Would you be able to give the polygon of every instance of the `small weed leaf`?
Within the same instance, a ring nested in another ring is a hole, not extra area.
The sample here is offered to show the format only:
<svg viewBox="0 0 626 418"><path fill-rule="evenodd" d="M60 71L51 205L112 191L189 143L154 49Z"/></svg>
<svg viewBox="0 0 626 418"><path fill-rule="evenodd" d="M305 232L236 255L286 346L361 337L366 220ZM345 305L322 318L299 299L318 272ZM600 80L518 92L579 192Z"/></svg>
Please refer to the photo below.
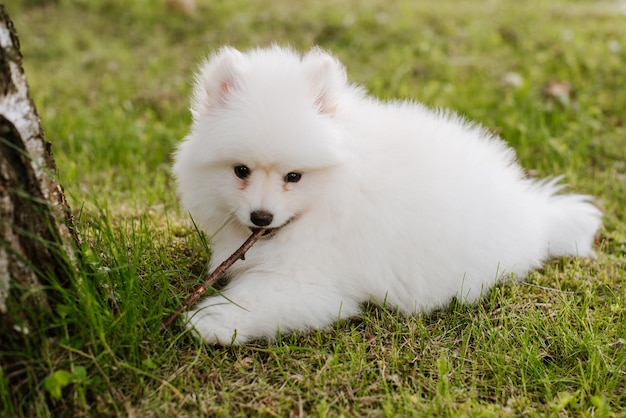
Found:
<svg viewBox="0 0 626 418"><path fill-rule="evenodd" d="M71 337L64 337L60 339L60 343L66 346L76 349L80 349L83 345L83 340L79 338Z"/></svg>
<svg viewBox="0 0 626 418"><path fill-rule="evenodd" d="M59 304L56 308L58 315L62 318L64 318L71 314L71 308L66 305L62 304Z"/></svg>
<svg viewBox="0 0 626 418"><path fill-rule="evenodd" d="M62 369L56 371L44 379L44 387L54 399L59 400L62 396L62 390L68 385L85 379L87 375L86 369L81 366L76 366L74 373L72 373Z"/></svg>
<svg viewBox="0 0 626 418"><path fill-rule="evenodd" d="M54 399L61 399L62 393L62 389L67 386L71 382L72 378L72 374L65 370L57 370L51 375L47 377L44 381L44 387L50 394Z"/></svg>
<svg viewBox="0 0 626 418"><path fill-rule="evenodd" d="M147 359L142 360L142 365L146 368L152 370L153 370L157 368L157 366L154 361L150 358L145 358Z"/></svg>
<svg viewBox="0 0 626 418"><path fill-rule="evenodd" d="M74 369L74 373L73 373L76 378L76 380L80 381L84 380L87 376L87 372L85 367L81 366L76 366Z"/></svg>

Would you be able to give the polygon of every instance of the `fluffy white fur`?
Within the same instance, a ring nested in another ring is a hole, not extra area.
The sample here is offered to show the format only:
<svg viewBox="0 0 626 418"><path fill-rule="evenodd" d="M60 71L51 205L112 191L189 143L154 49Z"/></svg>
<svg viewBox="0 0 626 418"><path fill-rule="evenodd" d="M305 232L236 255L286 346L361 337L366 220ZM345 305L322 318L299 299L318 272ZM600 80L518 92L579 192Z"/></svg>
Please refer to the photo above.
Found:
<svg viewBox="0 0 626 418"><path fill-rule="evenodd" d="M198 75L192 105L193 123L190 133L179 146L173 169L183 207L213 240L211 269L233 252L249 235L254 211L273 215L268 228L280 228L255 244L243 261L238 261L230 270L231 281L221 294L206 298L188 316L189 323L208 343L239 344L258 338L272 338L279 332L325 327L338 319L356 315L365 300L384 304L407 314L431 310L446 304L454 297L471 303L504 276L522 277L551 256L594 256L592 244L602 216L585 195L561 194L557 181L537 181L526 179L512 149L488 131L452 113L432 110L413 102L379 102L348 82L344 67L334 57L317 48L302 56L289 49L276 46L242 53L229 47L221 48L203 64ZM247 166L249 175L243 179L235 175L236 166ZM299 182L285 181L289 172L302 174Z"/></svg>

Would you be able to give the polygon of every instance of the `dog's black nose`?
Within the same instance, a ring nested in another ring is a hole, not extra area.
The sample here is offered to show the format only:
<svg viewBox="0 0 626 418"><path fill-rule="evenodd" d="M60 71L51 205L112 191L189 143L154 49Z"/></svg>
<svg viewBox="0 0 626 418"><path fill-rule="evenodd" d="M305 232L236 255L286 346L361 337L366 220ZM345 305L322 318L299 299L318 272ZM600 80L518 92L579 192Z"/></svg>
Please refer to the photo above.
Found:
<svg viewBox="0 0 626 418"><path fill-rule="evenodd" d="M267 211L262 210L259 210L251 212L250 217L251 222L255 225L260 227L264 227L270 225L273 219L273 214Z"/></svg>

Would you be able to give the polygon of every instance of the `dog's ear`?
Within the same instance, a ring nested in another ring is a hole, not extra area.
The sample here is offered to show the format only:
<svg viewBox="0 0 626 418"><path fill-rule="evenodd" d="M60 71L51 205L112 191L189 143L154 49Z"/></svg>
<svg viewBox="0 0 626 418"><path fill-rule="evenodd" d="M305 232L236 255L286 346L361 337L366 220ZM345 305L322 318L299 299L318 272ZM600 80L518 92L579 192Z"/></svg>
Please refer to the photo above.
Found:
<svg viewBox="0 0 626 418"><path fill-rule="evenodd" d="M242 53L232 47L224 46L206 60L201 66L199 71L196 76L191 109L192 114L194 118L204 115L212 109L226 104L228 96L237 88L238 74L238 70L241 63L244 58Z"/></svg>
<svg viewBox="0 0 626 418"><path fill-rule="evenodd" d="M332 116L335 112L338 105L340 97L347 85L347 76L344 66L334 57L320 48L314 48L303 57L302 61L312 86L315 99L315 104L321 113L327 114Z"/></svg>

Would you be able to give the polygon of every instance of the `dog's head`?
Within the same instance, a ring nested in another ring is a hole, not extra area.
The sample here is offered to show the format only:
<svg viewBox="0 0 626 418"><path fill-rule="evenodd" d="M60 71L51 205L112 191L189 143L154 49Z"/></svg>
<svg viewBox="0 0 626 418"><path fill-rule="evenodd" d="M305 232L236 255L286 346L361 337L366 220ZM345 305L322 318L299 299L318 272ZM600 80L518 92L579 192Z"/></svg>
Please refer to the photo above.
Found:
<svg viewBox="0 0 626 418"><path fill-rule="evenodd" d="M193 216L212 230L232 214L240 225L250 228L279 228L295 220L318 202L333 181L333 173L345 158L341 129L334 119L340 105L342 93L347 86L345 71L339 62L328 54L316 49L302 57L288 49L273 47L243 54L231 48L222 48L203 65L198 75L192 104L193 124L191 133L180 146L174 167L182 203Z"/></svg>

